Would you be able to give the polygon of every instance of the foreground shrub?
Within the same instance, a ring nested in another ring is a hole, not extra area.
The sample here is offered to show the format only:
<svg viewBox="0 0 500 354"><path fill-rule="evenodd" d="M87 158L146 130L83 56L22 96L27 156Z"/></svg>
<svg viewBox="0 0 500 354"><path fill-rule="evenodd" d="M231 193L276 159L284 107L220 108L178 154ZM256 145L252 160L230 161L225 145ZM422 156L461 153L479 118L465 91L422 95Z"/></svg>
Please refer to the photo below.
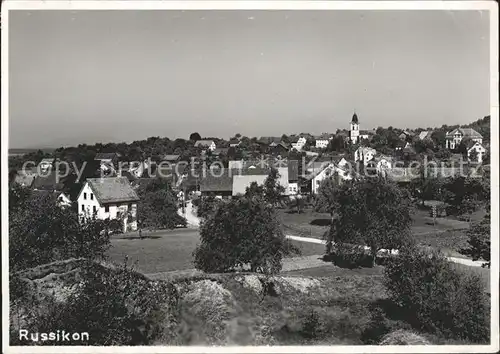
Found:
<svg viewBox="0 0 500 354"><path fill-rule="evenodd" d="M482 281L477 275L465 274L454 268L440 252L429 253L421 250L410 249L412 250L402 250L400 256L392 259L387 264L385 271L385 283L390 298L399 309L402 316L417 329L432 333L437 333L449 338L464 339L475 342L487 342L489 338L489 305Z"/></svg>
<svg viewBox="0 0 500 354"><path fill-rule="evenodd" d="M337 243L331 247L330 252L330 258L334 263L336 265L343 268L348 268L350 269L362 267L373 267L373 257L367 252L363 246L344 243Z"/></svg>

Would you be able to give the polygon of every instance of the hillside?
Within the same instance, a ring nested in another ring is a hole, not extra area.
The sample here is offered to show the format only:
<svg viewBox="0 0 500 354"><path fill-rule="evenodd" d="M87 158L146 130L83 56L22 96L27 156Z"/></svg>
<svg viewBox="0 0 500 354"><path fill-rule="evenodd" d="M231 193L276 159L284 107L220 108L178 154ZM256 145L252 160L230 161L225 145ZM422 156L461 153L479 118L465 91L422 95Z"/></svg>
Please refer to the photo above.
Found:
<svg viewBox="0 0 500 354"><path fill-rule="evenodd" d="M253 274L218 274L178 279L171 282L149 280L144 276L131 270L100 263L92 263L92 272L104 281L105 288L93 282L93 293L99 294L98 288L102 290L102 299L95 298L85 308L78 304L77 311L90 311L94 308L110 303L115 311L120 308L114 299L119 298L126 303L124 318L133 318L137 332L134 344L165 345L276 345L321 344L326 345L345 344L360 345L370 339L371 309L384 300L385 296L380 269L372 271L370 275L357 272L325 278L318 278L288 275L267 278ZM28 328L49 330L59 322L64 320L65 329L82 328L82 323L72 324L63 315L76 311L69 303L77 295L85 295L81 281L87 262L81 259L74 259L41 266L16 274L19 280L13 291L23 289L21 297L11 303L11 334L22 328ZM415 341L427 342L421 337L406 332L395 336ZM94 319L93 327L99 327L99 320L105 322L104 331L110 331L113 326L108 319ZM89 331L96 344L105 340L103 333ZM131 342L126 332L117 344L126 344ZM397 342L393 337L385 338L387 343ZM117 326L117 331L124 328L121 321ZM116 341L117 333L113 332L112 339ZM378 334L379 340L384 333Z"/></svg>

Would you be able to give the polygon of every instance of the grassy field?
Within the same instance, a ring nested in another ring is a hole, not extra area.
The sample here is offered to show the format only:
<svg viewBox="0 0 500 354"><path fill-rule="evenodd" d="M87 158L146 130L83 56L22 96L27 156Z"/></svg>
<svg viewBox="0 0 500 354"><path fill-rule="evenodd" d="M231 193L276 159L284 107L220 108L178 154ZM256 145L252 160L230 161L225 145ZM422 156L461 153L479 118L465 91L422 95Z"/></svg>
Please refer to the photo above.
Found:
<svg viewBox="0 0 500 354"><path fill-rule="evenodd" d="M134 265L138 271L147 274L190 269L194 268L192 253L199 242L199 231L192 229L178 229L180 230L159 231L151 233L144 232L144 239L139 239L138 235L132 234L125 236L118 235L113 237L111 241L111 247L108 253L109 259L115 263L123 263L127 255L129 264ZM323 254L325 249L324 245L292 241L293 244L299 248L302 256L319 255Z"/></svg>
<svg viewBox="0 0 500 354"><path fill-rule="evenodd" d="M278 215L283 225L284 231L289 234L307 237L322 238L324 233L330 228L330 215L327 213L318 213L311 209L306 209L300 214L294 212L292 213L282 209L278 211ZM444 218L436 218L436 224L426 211L416 210L412 216L413 220L412 229L413 234L431 233L449 230L464 229L468 228L468 223L454 219Z"/></svg>
<svg viewBox="0 0 500 354"><path fill-rule="evenodd" d="M458 257L465 257L458 252L466 245L467 236L465 232L469 225L468 223L454 219L446 218L437 218L435 225L433 220L426 211L416 210L413 216L412 232L417 241L421 245L441 249L448 255ZM329 230L330 224L330 215L326 213L317 213L310 209L306 209L302 214L293 213L289 213L285 210L279 210L278 214L283 226L284 233L292 235L322 239L324 234Z"/></svg>

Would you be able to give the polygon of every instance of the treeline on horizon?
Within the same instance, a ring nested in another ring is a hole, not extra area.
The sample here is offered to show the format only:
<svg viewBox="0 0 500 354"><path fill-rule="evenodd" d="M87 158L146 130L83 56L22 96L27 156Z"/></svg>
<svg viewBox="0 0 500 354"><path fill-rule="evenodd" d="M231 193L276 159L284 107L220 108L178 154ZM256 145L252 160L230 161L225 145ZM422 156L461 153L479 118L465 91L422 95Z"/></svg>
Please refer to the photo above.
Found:
<svg viewBox="0 0 500 354"><path fill-rule="evenodd" d="M92 145L82 144L72 147L62 147L55 149L9 149L12 153L25 151L29 152L21 156L10 156L9 161L9 169L16 169L25 161L33 161L38 162L43 158L52 157L81 164L85 161L93 160L97 153L119 153L125 161L140 161L149 157L154 161L161 161L165 155L170 154L180 155L180 160L187 160L201 151L194 146L195 140L206 139L214 140L218 148L228 148L230 141L215 137L202 138L198 133L192 133L189 139L178 138L173 140L167 137L150 137L146 139L133 141L130 145L124 142L118 143L97 143ZM481 134L485 142L490 142L490 116L488 115L469 124L463 125L443 125L439 128L418 128L412 130L417 134L422 131L433 130L432 139L436 145L444 147L446 132L459 128L473 128ZM380 127L376 129L375 136L393 137L390 139L375 139L374 143L368 145L377 145L372 147L381 149L383 144L388 144L387 149L382 149L384 154L396 144L396 136L407 129L391 127L386 128ZM257 141L259 137L249 138L236 133L235 137L240 137L241 145L240 149L230 148L227 157L235 159L241 158L241 147L248 148ZM288 141L290 137L283 133L282 137L284 141ZM337 134L346 130L338 129ZM335 147L328 150L336 151Z"/></svg>

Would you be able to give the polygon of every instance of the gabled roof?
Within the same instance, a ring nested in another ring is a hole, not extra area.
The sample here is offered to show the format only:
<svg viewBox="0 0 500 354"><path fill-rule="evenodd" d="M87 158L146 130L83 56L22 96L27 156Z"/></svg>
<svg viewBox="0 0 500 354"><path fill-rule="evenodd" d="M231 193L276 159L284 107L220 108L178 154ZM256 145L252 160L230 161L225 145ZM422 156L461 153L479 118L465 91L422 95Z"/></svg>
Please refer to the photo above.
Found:
<svg viewBox="0 0 500 354"><path fill-rule="evenodd" d="M35 176L33 175L28 175L21 173L17 173L14 179L14 182L24 187L31 187L35 179Z"/></svg>
<svg viewBox="0 0 500 354"><path fill-rule="evenodd" d="M482 135L472 128L457 128L452 131L447 133L446 136L447 138L451 138L457 133L461 133L464 137L473 138L482 138Z"/></svg>
<svg viewBox="0 0 500 354"><path fill-rule="evenodd" d="M375 133L375 131L371 130L361 130L359 131L360 135L374 135Z"/></svg>
<svg viewBox="0 0 500 354"><path fill-rule="evenodd" d="M95 156L94 160L112 160L119 157L117 153L97 153Z"/></svg>
<svg viewBox="0 0 500 354"><path fill-rule="evenodd" d="M241 141L237 139L230 139L229 144L232 145L237 145L241 143Z"/></svg>
<svg viewBox="0 0 500 354"><path fill-rule="evenodd" d="M165 161L178 161L180 159L180 155L168 154L163 157L164 162Z"/></svg>
<svg viewBox="0 0 500 354"><path fill-rule="evenodd" d="M261 137L257 142L261 144L270 144L274 142L276 144L280 143L281 142L281 138L279 137Z"/></svg>
<svg viewBox="0 0 500 354"><path fill-rule="evenodd" d="M476 138L482 138L482 135L472 128L460 128L461 131L465 137Z"/></svg>
<svg viewBox="0 0 500 354"><path fill-rule="evenodd" d="M467 149L471 149L473 146L478 145L484 148L484 146L478 142L475 142L471 140L467 141L466 145Z"/></svg>
<svg viewBox="0 0 500 354"><path fill-rule="evenodd" d="M376 150L372 148L364 146L362 146L357 149L357 151L359 151L361 153L365 154L369 152L376 153Z"/></svg>
<svg viewBox="0 0 500 354"><path fill-rule="evenodd" d="M219 173L207 173L206 177L202 178L200 181L200 192L232 192L233 182L233 178L230 174L228 169L224 169Z"/></svg>
<svg viewBox="0 0 500 354"><path fill-rule="evenodd" d="M212 140L199 140L195 142L194 146L197 147L202 147L206 146L207 147L213 144L215 142Z"/></svg>
<svg viewBox="0 0 500 354"><path fill-rule="evenodd" d="M215 155L223 154L227 154L229 150L229 148L217 148L211 153Z"/></svg>
<svg viewBox="0 0 500 354"><path fill-rule="evenodd" d="M421 140L427 139L431 138L431 136L433 132L434 131L428 130L430 131L424 131L420 132L419 136L417 137Z"/></svg>
<svg viewBox="0 0 500 354"><path fill-rule="evenodd" d="M130 184L128 179L125 177L113 177L109 178L90 178L86 181L89 185L97 199L101 203L117 203L138 201L139 197Z"/></svg>

